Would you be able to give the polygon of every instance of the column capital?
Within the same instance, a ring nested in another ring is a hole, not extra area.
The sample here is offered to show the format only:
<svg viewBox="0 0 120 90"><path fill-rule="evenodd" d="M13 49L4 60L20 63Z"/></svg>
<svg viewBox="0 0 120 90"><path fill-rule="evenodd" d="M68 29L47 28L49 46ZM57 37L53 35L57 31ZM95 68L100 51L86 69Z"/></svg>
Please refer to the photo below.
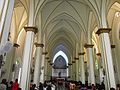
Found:
<svg viewBox="0 0 120 90"><path fill-rule="evenodd" d="M38 31L38 28L34 26L28 26L24 27L24 28L27 33L27 31L31 31L35 33L35 35Z"/></svg>
<svg viewBox="0 0 120 90"><path fill-rule="evenodd" d="M73 63L68 63L69 66L73 65L71 64Z"/></svg>
<svg viewBox="0 0 120 90"><path fill-rule="evenodd" d="M75 57L74 58L75 60L79 60L79 58Z"/></svg>
<svg viewBox="0 0 120 90"><path fill-rule="evenodd" d="M100 56L101 56L101 53L98 53L95 55Z"/></svg>
<svg viewBox="0 0 120 90"><path fill-rule="evenodd" d="M53 64L54 63L50 63L51 67Z"/></svg>
<svg viewBox="0 0 120 90"><path fill-rule="evenodd" d="M111 45L111 48L115 48L115 45Z"/></svg>
<svg viewBox="0 0 120 90"><path fill-rule="evenodd" d="M84 55L85 53L86 52L82 52L78 53L78 55Z"/></svg>
<svg viewBox="0 0 120 90"><path fill-rule="evenodd" d="M14 43L13 46L17 48L21 46L20 45L16 43Z"/></svg>
<svg viewBox="0 0 120 90"><path fill-rule="evenodd" d="M50 61L52 60L48 60L48 63L52 62Z"/></svg>
<svg viewBox="0 0 120 90"><path fill-rule="evenodd" d="M40 43L36 43L38 42L34 43L36 47L42 47L43 49L44 45L45 44Z"/></svg>
<svg viewBox="0 0 120 90"><path fill-rule="evenodd" d="M95 33L99 35L102 33L109 33L111 30L111 28L99 28L97 32Z"/></svg>
<svg viewBox="0 0 120 90"><path fill-rule="evenodd" d="M72 61L72 63L75 63L75 61Z"/></svg>
<svg viewBox="0 0 120 90"><path fill-rule="evenodd" d="M47 59L49 59L49 57L44 58Z"/></svg>
<svg viewBox="0 0 120 90"><path fill-rule="evenodd" d="M42 52L43 55L47 55L49 53L47 52Z"/></svg>
<svg viewBox="0 0 120 90"><path fill-rule="evenodd" d="M94 45L90 44L85 44L84 47L87 48L93 48Z"/></svg>

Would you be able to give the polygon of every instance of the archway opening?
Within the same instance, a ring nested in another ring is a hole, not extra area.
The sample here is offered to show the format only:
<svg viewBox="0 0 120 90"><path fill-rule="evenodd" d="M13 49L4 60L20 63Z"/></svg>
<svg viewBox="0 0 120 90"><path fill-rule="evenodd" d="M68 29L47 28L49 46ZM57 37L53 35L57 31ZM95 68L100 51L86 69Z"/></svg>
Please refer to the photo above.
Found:
<svg viewBox="0 0 120 90"><path fill-rule="evenodd" d="M59 51L54 55L53 59L52 72L52 78L55 78L53 79L58 78L67 78L68 76L68 58L66 54L62 51L61 50Z"/></svg>

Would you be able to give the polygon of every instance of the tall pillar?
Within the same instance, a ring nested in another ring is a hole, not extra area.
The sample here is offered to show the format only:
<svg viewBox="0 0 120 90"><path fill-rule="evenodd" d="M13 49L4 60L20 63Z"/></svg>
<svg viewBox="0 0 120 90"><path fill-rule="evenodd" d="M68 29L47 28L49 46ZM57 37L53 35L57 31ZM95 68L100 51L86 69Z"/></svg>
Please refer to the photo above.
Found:
<svg viewBox="0 0 120 90"><path fill-rule="evenodd" d="M109 35L108 33L109 33L111 29L109 28L99 28L101 29L97 29L99 30L95 33L99 35L101 47L101 53L104 64L106 71L107 78L108 80L107 81L110 89L110 87L116 88L115 80L114 73L113 63L112 58L111 47Z"/></svg>
<svg viewBox="0 0 120 90"><path fill-rule="evenodd" d="M101 53L97 53L96 56L97 61L98 59L98 74L97 83L100 83L101 85L101 81L102 81L104 76L103 73L101 74L102 60L101 62Z"/></svg>
<svg viewBox="0 0 120 90"><path fill-rule="evenodd" d="M45 55L47 55L47 52L43 52L42 54L41 67L41 73L40 78L40 82L44 83L45 75L45 64L44 66L45 62Z"/></svg>
<svg viewBox="0 0 120 90"><path fill-rule="evenodd" d="M6 0L4 6L2 15L0 23L0 27L1 37L1 45L4 45L8 39L9 31L10 31L11 19L12 21L12 16L14 5L15 0Z"/></svg>
<svg viewBox="0 0 120 90"><path fill-rule="evenodd" d="M79 45L80 44L76 43L76 52L75 56L77 57L74 58L76 62L75 66L76 64L76 81L79 81L79 56L78 55Z"/></svg>
<svg viewBox="0 0 120 90"><path fill-rule="evenodd" d="M87 50L87 54L89 62L88 65L89 63L89 73L90 79L90 83L95 85L95 79L94 68L93 55L93 49L92 49L94 45L89 44L85 44L84 46Z"/></svg>
<svg viewBox="0 0 120 90"><path fill-rule="evenodd" d="M113 59L114 69L115 73L114 71L115 75L116 84L120 83L119 73L117 72L119 72L118 69L119 71L118 65L119 65L116 57L115 50L116 45L111 45L112 53Z"/></svg>
<svg viewBox="0 0 120 90"><path fill-rule="evenodd" d="M48 68L47 71L47 76L48 74L47 79L49 80L51 76L51 72L50 69L52 69L51 64L50 66L51 60L48 60L47 67Z"/></svg>
<svg viewBox="0 0 120 90"><path fill-rule="evenodd" d="M80 69L81 72L81 78L82 84L85 84L85 73L84 60L84 54L86 53L83 52L81 53L79 53L80 61L81 63L80 64L81 68L80 66L81 70Z"/></svg>
<svg viewBox="0 0 120 90"><path fill-rule="evenodd" d="M76 63L75 62L76 68L76 81L79 81L79 58L76 57L74 58Z"/></svg>
<svg viewBox="0 0 120 90"><path fill-rule="evenodd" d="M46 59L45 62L45 80L47 80L48 75L47 70L48 72L47 68L48 70L48 63L49 57L44 58Z"/></svg>
<svg viewBox="0 0 120 90"><path fill-rule="evenodd" d="M72 76L74 81L76 78L76 73L75 69L76 71L75 66L75 61L73 59L72 64Z"/></svg>
<svg viewBox="0 0 120 90"><path fill-rule="evenodd" d="M37 31L37 28L35 27L26 27L23 29L25 29L27 33L26 32L26 37L24 49L23 59L22 68L21 80L20 85L22 89L23 90L29 90L30 72L31 63L32 55L33 46L34 44L33 45L34 37L34 33L38 32Z"/></svg>
<svg viewBox="0 0 120 90"><path fill-rule="evenodd" d="M16 54L15 52L17 52L17 48L21 45L19 45L16 43L14 43L13 47L14 45L14 58L13 56L14 60L13 58L14 61L12 61L12 68L11 72L12 72L10 80L14 81L15 80L17 75L16 74L16 70L19 68L16 68L16 63L15 65L16 61L16 56L15 58Z"/></svg>
<svg viewBox="0 0 120 90"><path fill-rule="evenodd" d="M35 43L36 47L36 54L37 52L35 63L34 76L34 81L33 79L34 83L34 84L39 85L40 75L40 67L42 56L42 49L44 46L44 45L39 43Z"/></svg>
<svg viewBox="0 0 120 90"><path fill-rule="evenodd" d="M16 0L9 0L11 1L7 0L4 2L6 3L2 3L4 4L3 8L4 6L3 10L2 15L0 19L0 34L1 32L0 41L0 46L6 45L4 44L8 41L8 37L10 29L11 22L14 5L14 1ZM1 66L0 68L0 78L1 76Z"/></svg>
<svg viewBox="0 0 120 90"><path fill-rule="evenodd" d="M72 63L68 63L69 73L68 77L71 78L72 78L72 71L71 73L72 69Z"/></svg>

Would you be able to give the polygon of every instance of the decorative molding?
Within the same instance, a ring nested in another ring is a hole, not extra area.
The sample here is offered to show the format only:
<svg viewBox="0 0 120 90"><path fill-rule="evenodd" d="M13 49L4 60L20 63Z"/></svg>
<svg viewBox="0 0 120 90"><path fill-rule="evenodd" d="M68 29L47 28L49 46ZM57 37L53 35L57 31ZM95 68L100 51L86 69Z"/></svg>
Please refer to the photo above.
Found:
<svg viewBox="0 0 120 90"><path fill-rule="evenodd" d="M68 63L69 66L73 65L71 64L73 63Z"/></svg>
<svg viewBox="0 0 120 90"><path fill-rule="evenodd" d="M115 48L117 46L115 45L111 45L111 48Z"/></svg>
<svg viewBox="0 0 120 90"><path fill-rule="evenodd" d="M49 53L47 52L42 52L43 55L47 55Z"/></svg>
<svg viewBox="0 0 120 90"><path fill-rule="evenodd" d="M101 53L98 53L95 55L100 56L101 56Z"/></svg>
<svg viewBox="0 0 120 90"><path fill-rule="evenodd" d="M24 27L24 28L26 32L31 31L35 33L35 35L38 31L38 28L34 26L26 26L28 27Z"/></svg>
<svg viewBox="0 0 120 90"><path fill-rule="evenodd" d="M36 42L37 43L34 43L36 47L42 47L43 49L44 45L45 44L41 44Z"/></svg>
<svg viewBox="0 0 120 90"><path fill-rule="evenodd" d="M72 63L75 63L75 61L72 61Z"/></svg>
<svg viewBox="0 0 120 90"><path fill-rule="evenodd" d="M52 61L50 60L47 62L50 63Z"/></svg>
<svg viewBox="0 0 120 90"><path fill-rule="evenodd" d="M84 47L87 48L93 48L94 45L90 44L85 44Z"/></svg>
<svg viewBox="0 0 120 90"><path fill-rule="evenodd" d="M75 60L79 60L79 58L75 57L74 58Z"/></svg>
<svg viewBox="0 0 120 90"><path fill-rule="evenodd" d="M49 57L44 58L47 59L49 59Z"/></svg>
<svg viewBox="0 0 120 90"><path fill-rule="evenodd" d="M50 65L53 65L53 63L50 63Z"/></svg>
<svg viewBox="0 0 120 90"><path fill-rule="evenodd" d="M109 33L111 30L111 28L99 28L97 32L95 33L99 35L102 33Z"/></svg>
<svg viewBox="0 0 120 90"><path fill-rule="evenodd" d="M78 55L84 55L85 53L86 52L82 52L78 53Z"/></svg>
<svg viewBox="0 0 120 90"><path fill-rule="evenodd" d="M21 46L20 45L16 43L14 43L13 46L17 48Z"/></svg>
<svg viewBox="0 0 120 90"><path fill-rule="evenodd" d="M33 61L35 58L36 57L33 57Z"/></svg>

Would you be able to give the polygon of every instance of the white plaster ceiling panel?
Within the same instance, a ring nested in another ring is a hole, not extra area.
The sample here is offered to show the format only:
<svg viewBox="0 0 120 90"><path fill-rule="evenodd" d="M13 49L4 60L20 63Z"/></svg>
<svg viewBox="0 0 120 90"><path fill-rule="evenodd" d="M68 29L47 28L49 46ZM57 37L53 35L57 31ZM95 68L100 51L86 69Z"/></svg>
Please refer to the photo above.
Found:
<svg viewBox="0 0 120 90"><path fill-rule="evenodd" d="M35 0L35 9L36 9L38 5L41 0Z"/></svg>
<svg viewBox="0 0 120 90"><path fill-rule="evenodd" d="M51 37L49 39L50 42L48 42L54 44L54 41L58 39L60 39L64 41L64 42L68 41L72 44L76 43L75 42L75 39L73 43L70 31L69 34L67 31L63 30L60 30L63 32L57 32L53 33ZM63 29L65 28L60 28ZM64 40L64 38L65 38L65 39ZM48 43L48 45L49 45L49 44Z"/></svg>
<svg viewBox="0 0 120 90"><path fill-rule="evenodd" d="M17 7L22 7L23 6L20 0L15 0L15 7L14 5L15 9Z"/></svg>
<svg viewBox="0 0 120 90"><path fill-rule="evenodd" d="M110 10L107 17L108 25L110 27L112 27L113 22L115 15L116 10L114 9L115 10Z"/></svg>
<svg viewBox="0 0 120 90"><path fill-rule="evenodd" d="M49 9L43 11L42 17L43 15L44 17L42 18L43 24L44 26L48 24L46 23L48 23L53 19L59 15L62 14L66 13L73 17L75 19L79 22L82 22L82 21L78 14L75 10L68 2L64 1L56 8L55 9L55 10L49 14L48 13L49 17L45 18L47 19L44 18L46 13L43 12L48 12ZM83 23L80 24L83 26L84 26ZM49 6L48 8L50 8ZM45 21L44 22L44 20L45 20Z"/></svg>
<svg viewBox="0 0 120 90"><path fill-rule="evenodd" d="M76 1L71 1L70 3L71 5L78 14L79 16L80 19L81 17L81 23L83 23L83 26L86 31L88 24L87 26L89 17L90 9L88 6L81 3L75 2Z"/></svg>
<svg viewBox="0 0 120 90"><path fill-rule="evenodd" d="M46 27L45 32L47 34L47 37L52 31L55 31L58 30L58 28L65 27L68 28L69 31L73 33L74 36L73 37L76 36L76 38L75 39L77 39L77 37L79 37L80 29L79 25L78 25L79 23L75 22L75 20L71 18L72 20L70 20L68 16L65 15L60 15L58 18L53 21L51 21L51 23ZM55 30L54 28L56 28ZM63 18L62 17L63 17ZM74 21L73 21L74 20ZM54 29L54 30L53 29Z"/></svg>
<svg viewBox="0 0 120 90"><path fill-rule="evenodd" d="M70 51L69 52L68 47L67 49L64 43L58 45L57 46L56 44L55 49L53 49L50 51L54 53L51 53L51 56L53 56L52 59L55 55L55 54L61 50L62 51L69 57L71 56Z"/></svg>
<svg viewBox="0 0 120 90"><path fill-rule="evenodd" d="M97 22L95 17L93 13L91 12L92 13L88 15L90 15L89 18L88 31L89 29L92 33L94 31L95 27L97 27L98 26L96 22Z"/></svg>
<svg viewBox="0 0 120 90"><path fill-rule="evenodd" d="M117 16L116 17L116 12L120 12L120 4L116 2L116 3L112 5L108 13L107 18L109 27L112 27L113 25L114 20Z"/></svg>
<svg viewBox="0 0 120 90"><path fill-rule="evenodd" d="M74 46L71 46L71 43L69 41L64 42L62 39L65 39L65 38L61 38L61 39L59 38L56 41L54 41L55 43L54 44L52 43L51 44L53 44L53 45L49 45L54 47L51 48L49 47L48 52L50 52L50 56L54 57L54 53L56 53L56 47L58 50L62 50L62 51L66 52L67 57L68 56L68 58L71 56L74 50L74 48L70 48ZM58 48L59 45L64 45L65 48ZM67 48L65 49L65 48Z"/></svg>
<svg viewBox="0 0 120 90"><path fill-rule="evenodd" d="M77 34L79 34L79 33L75 32L75 30L80 29L76 27L76 28L75 27L72 27L72 25L69 25L70 24L63 20L56 24L51 30L51 32L49 32L48 40L50 36L52 35L52 33L53 33L59 30L60 34L62 31L61 31L61 28L67 28L63 30L67 31L67 32L71 32L71 36L72 36L74 42L74 40L78 40ZM76 29L74 30L74 29ZM74 24L73 25L74 25Z"/></svg>
<svg viewBox="0 0 120 90"><path fill-rule="evenodd" d="M17 42L20 46L17 51L18 55L22 57L24 48L24 45L26 34L25 30L23 29L19 36L19 37Z"/></svg>
<svg viewBox="0 0 120 90"><path fill-rule="evenodd" d="M24 10L24 13L21 19L21 21L19 25L19 30L21 30L27 23L27 18L28 20L27 15L27 14Z"/></svg>
<svg viewBox="0 0 120 90"><path fill-rule="evenodd" d="M73 46L75 43L75 39L73 43L72 39L73 40L71 36L71 33L69 33L63 30L62 33L59 33L59 32L52 35L50 39L48 40L50 41L48 45L50 46L51 43L53 45L59 42L56 41L59 41L56 39L60 39L65 42L69 41L69 45L67 46L72 46L69 48L73 48L75 46ZM55 40L56 42L54 42ZM52 47L52 46L51 45L51 47Z"/></svg>
<svg viewBox="0 0 120 90"><path fill-rule="evenodd" d="M15 13L14 17L16 20L15 25L16 23L16 27L19 27L20 24L24 13L24 8L22 7L18 7L14 8L14 15Z"/></svg>
<svg viewBox="0 0 120 90"><path fill-rule="evenodd" d="M28 12L29 2L29 0L15 0L15 7L24 7L27 12Z"/></svg>
<svg viewBox="0 0 120 90"><path fill-rule="evenodd" d="M53 41L58 40L56 39L60 39L63 40L64 42L68 41L72 44L74 44L75 40L73 43L71 39L72 39L71 36L70 32L69 34L66 33L69 33L64 31L64 30L60 33L58 32L52 35L52 37L50 37L49 41L52 41L50 42L49 43L53 42L52 44L54 44L54 42ZM65 38L66 39L64 39L64 38ZM63 38L63 39L62 39L62 38Z"/></svg>

